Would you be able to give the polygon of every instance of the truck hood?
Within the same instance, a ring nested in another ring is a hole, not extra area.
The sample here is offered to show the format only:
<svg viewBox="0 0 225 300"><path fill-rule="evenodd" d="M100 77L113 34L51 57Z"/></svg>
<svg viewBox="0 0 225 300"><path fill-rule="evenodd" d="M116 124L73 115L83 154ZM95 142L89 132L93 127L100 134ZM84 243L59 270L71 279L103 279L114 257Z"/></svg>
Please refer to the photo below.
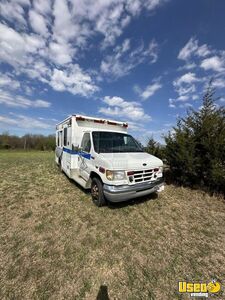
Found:
<svg viewBox="0 0 225 300"><path fill-rule="evenodd" d="M98 158L104 160L104 165L108 168L115 170L143 170L151 168L163 166L163 161L158 158L154 156L144 152L138 152L134 153L100 153Z"/></svg>

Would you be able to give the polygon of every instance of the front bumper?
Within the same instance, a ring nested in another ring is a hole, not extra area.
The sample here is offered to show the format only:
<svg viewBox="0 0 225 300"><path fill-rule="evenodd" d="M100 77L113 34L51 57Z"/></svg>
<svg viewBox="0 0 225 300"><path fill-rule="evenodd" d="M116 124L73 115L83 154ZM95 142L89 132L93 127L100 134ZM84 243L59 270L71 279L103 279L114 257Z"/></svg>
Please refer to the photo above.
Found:
<svg viewBox="0 0 225 300"><path fill-rule="evenodd" d="M104 184L103 187L104 197L105 195L106 199L112 202L120 202L147 195L154 192L161 191L164 189L164 178L160 178L152 182L146 182L140 183L133 185L125 185L117 186Z"/></svg>

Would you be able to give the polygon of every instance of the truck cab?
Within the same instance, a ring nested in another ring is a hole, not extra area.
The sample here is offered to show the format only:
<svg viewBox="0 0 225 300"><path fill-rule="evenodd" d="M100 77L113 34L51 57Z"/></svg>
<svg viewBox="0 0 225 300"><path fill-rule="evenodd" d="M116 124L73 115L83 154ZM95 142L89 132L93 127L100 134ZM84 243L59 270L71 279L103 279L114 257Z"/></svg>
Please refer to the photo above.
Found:
<svg viewBox="0 0 225 300"><path fill-rule="evenodd" d="M57 125L56 138L56 162L67 176L79 183L83 188L91 190L92 200L98 207L106 204L107 200L113 202L120 202L139 197L155 192L160 192L164 189L163 176L163 162L154 156L146 153L135 139L127 133L128 123L74 115L67 120Z"/></svg>

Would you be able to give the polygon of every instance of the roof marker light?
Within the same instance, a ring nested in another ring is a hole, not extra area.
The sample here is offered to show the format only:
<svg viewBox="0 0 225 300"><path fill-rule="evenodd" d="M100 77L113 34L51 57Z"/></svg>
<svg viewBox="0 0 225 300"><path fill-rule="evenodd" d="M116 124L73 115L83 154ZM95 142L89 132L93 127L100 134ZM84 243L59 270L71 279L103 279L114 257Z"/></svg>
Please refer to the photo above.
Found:
<svg viewBox="0 0 225 300"><path fill-rule="evenodd" d="M103 120L99 120L95 119L94 121L95 123L99 123L104 124L106 122Z"/></svg>
<svg viewBox="0 0 225 300"><path fill-rule="evenodd" d="M106 122L110 125L118 125L118 123L109 121Z"/></svg>
<svg viewBox="0 0 225 300"><path fill-rule="evenodd" d="M76 119L78 121L85 121L85 118L81 117L82 116L77 116Z"/></svg>

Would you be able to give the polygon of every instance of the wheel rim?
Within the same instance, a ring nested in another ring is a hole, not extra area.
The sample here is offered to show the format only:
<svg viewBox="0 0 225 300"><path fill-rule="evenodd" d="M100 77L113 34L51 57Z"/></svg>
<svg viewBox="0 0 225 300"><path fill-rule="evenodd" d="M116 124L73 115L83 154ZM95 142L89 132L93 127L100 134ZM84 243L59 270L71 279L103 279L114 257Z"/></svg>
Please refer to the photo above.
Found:
<svg viewBox="0 0 225 300"><path fill-rule="evenodd" d="M99 190L97 184L94 184L92 187L92 195L94 200L98 200L99 196Z"/></svg>

